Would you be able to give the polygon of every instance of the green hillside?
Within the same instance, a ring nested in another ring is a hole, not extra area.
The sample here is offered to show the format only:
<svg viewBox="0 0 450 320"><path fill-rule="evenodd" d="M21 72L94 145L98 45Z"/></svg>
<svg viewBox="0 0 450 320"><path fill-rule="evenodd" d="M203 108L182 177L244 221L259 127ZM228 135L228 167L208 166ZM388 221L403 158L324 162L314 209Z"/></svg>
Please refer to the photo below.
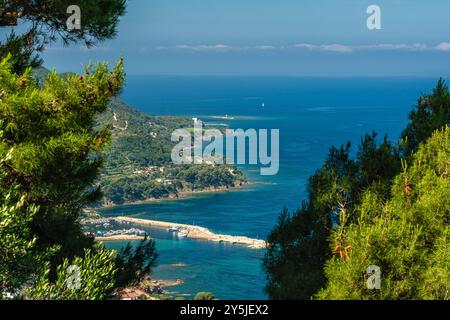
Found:
<svg viewBox="0 0 450 320"><path fill-rule="evenodd" d="M111 134L111 142L104 155L105 161L100 180L104 196L102 205L111 205L153 199L158 199L178 196L180 191L196 191L222 189L230 188L242 185L245 181L243 174L233 166L227 165L206 165L184 166L173 165L170 157L172 148L175 144L171 139L171 134L175 129L184 128L188 129L193 127L193 121L190 117L168 116L153 116L140 112L117 98L112 98L109 108L97 118L97 128L109 127ZM38 67L33 72L38 82L42 84L49 72L46 68Z"/></svg>
<svg viewBox="0 0 450 320"><path fill-rule="evenodd" d="M187 117L159 116L152 116L138 111L118 99L112 99L110 108L97 119L99 127L109 126L112 134L112 141L105 155L105 166L101 176L101 183L104 193L104 204L106 205L137 201L153 198L161 198L178 196L179 191L185 191L228 188L237 186L243 183L245 179L241 172L232 166L224 165L212 165L178 166L172 164L170 156L172 148L175 144L171 140L171 134L175 129L192 127L192 119Z"/></svg>

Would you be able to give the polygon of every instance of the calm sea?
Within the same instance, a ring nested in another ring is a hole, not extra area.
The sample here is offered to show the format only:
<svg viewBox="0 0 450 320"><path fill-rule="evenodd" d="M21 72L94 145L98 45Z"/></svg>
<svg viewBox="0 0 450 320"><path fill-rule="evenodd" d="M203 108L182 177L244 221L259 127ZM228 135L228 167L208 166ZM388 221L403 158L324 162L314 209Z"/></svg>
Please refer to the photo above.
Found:
<svg viewBox="0 0 450 320"><path fill-rule="evenodd" d="M213 120L227 123L233 128L280 129L280 170L277 176L260 176L258 170L248 167L242 168L251 181L265 183L245 187L242 191L200 195L187 199L149 204L119 207L102 211L106 215L137 215L142 218L156 219L205 226L216 232L264 238L274 225L281 209L286 206L292 210L298 208L305 195L305 188L308 177L320 166L331 145L338 145L351 140L354 152L362 135L373 130L379 133L381 138L385 134L394 139L398 138L407 121L407 116L418 96L431 90L437 79L399 78L330 78L252 77L128 76L126 87L122 95L123 100L141 111L156 115L186 115L212 121L211 116L233 116L234 120ZM158 267L154 271L154 277L164 279L183 279L185 284L171 289L179 293L194 294L199 291L212 291L219 299L265 299L264 286L265 278L261 268L261 262L264 252L233 245L219 244L187 239L177 240L164 230L148 229L149 234L156 239L160 255ZM108 243L109 247L120 248L124 243Z"/></svg>

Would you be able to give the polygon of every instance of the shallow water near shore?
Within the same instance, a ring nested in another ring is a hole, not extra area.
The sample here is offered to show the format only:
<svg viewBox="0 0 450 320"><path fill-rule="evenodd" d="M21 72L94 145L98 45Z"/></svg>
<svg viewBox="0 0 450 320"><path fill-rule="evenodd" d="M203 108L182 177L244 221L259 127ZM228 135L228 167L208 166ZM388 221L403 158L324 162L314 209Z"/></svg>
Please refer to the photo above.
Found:
<svg viewBox="0 0 450 320"><path fill-rule="evenodd" d="M286 206L291 210L297 209L304 198L307 179L321 164L331 146L351 141L354 153L362 135L373 130L379 132L381 138L387 133L391 139L396 140L407 123L407 115L419 95L432 89L437 79L377 78L306 78L284 77L156 77L129 76L122 96L123 100L141 111L156 115L186 115L213 122L220 120L210 116L228 116L233 119L221 118L220 122L226 123L233 128L280 129L280 172L274 176L260 176L257 167L242 167L250 181L265 183L246 186L239 191L193 195L184 199L101 209L102 214L107 216L130 215L134 217L197 225L209 228L213 232L264 239L273 227L282 208ZM154 271L154 278L169 279L182 278L184 285L170 288L177 292L194 294L199 291L212 291L219 299L263 299L268 298L264 291L265 279L261 266L264 251L247 248L243 246L188 239L177 240L173 235L162 229L146 229L155 240L160 254L159 265ZM126 242L108 242L107 247L120 248Z"/></svg>
<svg viewBox="0 0 450 320"><path fill-rule="evenodd" d="M173 234L169 233L162 229L143 228L156 240L159 255L158 264L153 273L154 279L168 279L172 280L179 279L183 280L183 284L165 289L172 292L176 292L174 296L189 294L188 298L193 298L198 291L211 291L218 297L222 299L247 299L251 296L254 300L267 298L263 292L264 278L262 272L254 272L261 269L262 250L249 249L244 246L187 239L179 239ZM108 248L120 249L125 242L105 242Z"/></svg>

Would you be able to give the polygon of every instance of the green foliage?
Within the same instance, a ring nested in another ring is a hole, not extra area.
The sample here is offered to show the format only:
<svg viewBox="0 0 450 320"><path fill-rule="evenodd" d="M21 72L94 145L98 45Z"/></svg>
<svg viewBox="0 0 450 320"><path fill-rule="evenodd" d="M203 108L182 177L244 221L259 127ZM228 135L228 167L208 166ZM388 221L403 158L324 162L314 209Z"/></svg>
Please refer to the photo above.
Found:
<svg viewBox="0 0 450 320"><path fill-rule="evenodd" d="M450 94L447 86L442 78L440 78L432 94L421 96L418 100L417 106L412 110L409 116L410 122L402 134L403 144L403 151L406 156L417 150L419 144L426 141L431 135L435 131L450 123Z"/></svg>
<svg viewBox="0 0 450 320"><path fill-rule="evenodd" d="M110 133L107 126L99 127L96 122L98 115L106 111L111 97L119 93L124 81L122 60L111 73L105 64L87 67L82 75L68 74L61 77L55 73L32 69L43 63L38 54L44 47L60 38L66 44L82 41L88 47L99 41L109 39L115 35L119 19L125 12L125 0L78 1L82 14L82 29L69 31L66 26L67 8L74 3L63 0L38 1L12 1L0 0L0 27L17 25L20 16L22 34L16 35L13 31L0 46L0 299L6 295L16 297L27 288L27 299L104 299L117 284L116 274L125 274L124 268L133 266L132 272L139 278L149 271L152 263L145 264L139 271L135 265L144 259L156 257L154 245L151 241L140 246L133 255L118 258L101 246L94 245L93 238L84 235L79 224L81 210L101 198L100 187L97 180L103 161L103 152L110 139ZM69 263L81 267L81 289L71 291L67 286ZM45 75L35 82L35 76Z"/></svg>
<svg viewBox="0 0 450 320"><path fill-rule="evenodd" d="M108 104L108 97L117 93L123 82L122 62L110 73L105 65L100 65L95 69L87 68L83 76L70 76L64 81L54 72L49 75L42 89L32 80L30 68L21 76L12 73L10 58L0 62L0 86L2 90L0 94L0 156L3 160L0 165L0 186L2 190L7 190L16 185L20 187L20 192L27 195L27 205L35 204L39 206L31 225L32 231L38 236L37 245L44 248L54 245L62 245L62 256L80 255L92 240L86 239L77 222L81 209L99 198L101 194L95 183L102 161L100 152L109 140L108 130L94 130L94 117L105 110Z"/></svg>
<svg viewBox="0 0 450 320"><path fill-rule="evenodd" d="M115 284L119 287L124 287L130 285L135 285L142 281L146 276L150 274L151 270L154 266L158 255L156 252L155 241L146 237L140 243L139 245L134 248L129 244L126 247L122 248L116 259L116 265L118 266L119 270L116 276Z"/></svg>
<svg viewBox="0 0 450 320"><path fill-rule="evenodd" d="M25 207L26 199L23 195L19 200L16 190L12 190L6 194L0 208L0 292L6 292L13 293L17 292L25 281L29 280L31 275L39 264L39 256L33 252L36 239L30 231L29 224L37 210L36 206Z"/></svg>
<svg viewBox="0 0 450 320"><path fill-rule="evenodd" d="M75 3L80 7L82 15L81 19L82 25L81 29L68 30L66 22L69 17L66 11L69 6L75 4L71 0L50 0L42 1L20 0L11 1L0 0L0 27L17 25L19 16L22 23L23 34L16 36L13 32L6 38L4 43L0 43L0 59L5 58L9 52L14 55L13 66L15 72L19 74L23 73L27 67L34 67L43 61L37 55L48 45L60 39L66 44L83 42L88 47L93 45L97 42L112 38L116 35L119 18L125 14L126 0L101 0L95 1L85 0ZM14 16L7 19L6 14Z"/></svg>
<svg viewBox="0 0 450 320"><path fill-rule="evenodd" d="M107 129L95 127L95 117L107 108L110 97L118 93L124 80L122 61L110 72L105 64L95 68L87 67L83 75L70 75L63 79L54 72L50 73L41 88L33 79L30 67L22 76L14 73L10 56L0 62L0 201L2 205L0 216L0 250L3 254L0 263L2 288L14 291L35 275L45 263L46 269L45 279L53 283L58 281L63 266L76 257L78 263L102 263L108 254L96 249L93 239L84 235L78 222L82 208L95 202L101 195L96 182L102 162L102 151L111 138ZM110 291L109 284L92 291L92 297L96 298ZM95 271L91 270L92 279L84 279L97 283ZM56 285L55 289L57 297L61 289Z"/></svg>
<svg viewBox="0 0 450 320"><path fill-rule="evenodd" d="M46 263L43 270L33 286L27 294L28 298L43 300L98 300L106 298L115 286L115 275L117 271L114 256L114 252L106 250L102 245L94 251L86 248L83 258L77 256L71 261L64 259L63 263L57 267L56 281L50 281L51 265ZM77 275L75 267L80 271Z"/></svg>
<svg viewBox="0 0 450 320"><path fill-rule="evenodd" d="M449 288L443 284L448 280L448 229L448 211L445 188L449 188L444 180L435 179L436 171L429 170L424 176L424 167L417 164L411 165L413 152L437 130L450 123L449 113L450 95L444 82L440 79L432 95L420 97L417 108L410 113L410 122L402 135L400 147L393 146L386 138L378 146L375 133L363 137L355 160L350 158L350 145L343 146L339 149L333 147L322 167L308 181L308 201L304 202L301 209L291 214L284 208L277 224L268 237L269 246L263 264L267 277L267 291L272 299L309 299L322 289L319 298L444 298L443 292ZM410 212L406 205L392 208L382 205L394 199L400 204L400 186L412 196L419 188L412 188L412 183L418 179L424 179L414 183L425 186L422 192L428 191L433 196L425 197L422 193L419 200L407 203L414 206L414 220L391 219L386 226L386 218ZM380 266L393 280L388 280L382 294L367 293L364 277L369 255L373 258L373 264ZM415 157L420 163L433 162L438 166L448 165L448 155L427 148L447 147L448 140L437 134ZM416 254L419 247L423 246L424 242L436 249L422 252L431 265L426 268ZM439 175L448 176L448 167L440 167ZM441 230L423 241L424 231L427 235L432 230ZM423 279L413 278L419 274ZM352 263L346 263L350 256Z"/></svg>
<svg viewBox="0 0 450 320"><path fill-rule="evenodd" d="M110 108L97 117L97 124L101 127L107 126L111 127L113 137L110 148L106 154L107 169L113 170L125 166L131 165L136 168L164 165L171 162L171 153L172 147L176 144L171 141L171 134L175 129L187 127L192 125L192 120L186 117L156 116L152 116L138 111L118 99L115 98L111 100ZM152 133L157 135L155 139L151 137Z"/></svg>
<svg viewBox="0 0 450 320"><path fill-rule="evenodd" d="M13 31L6 39L4 44L0 44L0 58L5 57L9 54L13 55L12 56L12 60L13 68L17 73L23 73L26 68L29 67L35 68L41 65L43 61L36 53L36 49L30 41L30 34L16 35Z"/></svg>
<svg viewBox="0 0 450 320"><path fill-rule="evenodd" d="M362 204L357 210L361 213L356 223L347 226L339 236L350 249L348 257L334 257L328 261L326 266L327 286L317 296L322 299L448 299L450 280L450 225L450 181L448 176L450 153L450 126L435 133L426 144L421 146L413 156L413 163L394 179L391 199L384 203L370 201L372 191L367 191ZM366 268L370 265L380 266L382 274L381 290L369 290L364 279ZM376 216L366 216L370 212L377 212ZM341 230L334 230L333 236Z"/></svg>
<svg viewBox="0 0 450 320"><path fill-rule="evenodd" d="M209 292L199 292L195 295L194 300L217 300L213 293Z"/></svg>
<svg viewBox="0 0 450 320"><path fill-rule="evenodd" d="M198 189L226 187L234 187L238 183L244 179L241 173L232 166L228 165L213 166L211 165L194 165L196 166L178 167L182 169L178 172L177 177L187 182L192 190Z"/></svg>
<svg viewBox="0 0 450 320"><path fill-rule="evenodd" d="M317 286L325 282L325 278L321 267L329 256L326 229L322 227L322 221L315 219L315 214L305 202L301 209L291 214L284 208L278 219L278 223L271 232L267 240L269 244L268 249L264 258L263 266L267 276L267 284L266 289L272 299L307 299L317 290Z"/></svg>
<svg viewBox="0 0 450 320"><path fill-rule="evenodd" d="M107 126L111 127L112 137L111 145L105 152L105 167L102 172L101 183L106 203L120 204L151 199L159 199L177 195L182 190L199 190L225 188L238 186L246 180L242 173L235 166L223 165L214 166L210 165L180 166L172 164L171 155L172 149L176 143L171 141L172 132L177 129L192 126L192 119L185 117L153 116L139 112L117 99L112 99L110 107L103 113L97 117L97 126L101 128Z"/></svg>
<svg viewBox="0 0 450 320"><path fill-rule="evenodd" d="M376 133L363 137L355 161L350 156L350 143L339 148L332 147L327 158L322 167L309 179L308 188L308 201L304 202L301 209L290 215L285 208L281 214L277 224L269 235L267 240L270 245L263 262L263 266L267 276L267 291L272 299L308 299L321 288L325 285L326 278L323 270L325 262L331 257L328 241L332 228L347 223L355 219L351 213L360 200L361 191L370 186L379 190L385 195L389 194L390 179L400 170L400 162L398 153L385 137L382 144L376 144ZM343 211L348 214L339 215Z"/></svg>
<svg viewBox="0 0 450 320"><path fill-rule="evenodd" d="M118 178L110 178L104 175L102 183L103 187L102 189L108 202L111 201L115 204L122 204L128 202L132 202L149 199L159 199L168 197L173 194L177 194L178 191L177 184L164 185L146 176L125 176L125 175Z"/></svg>

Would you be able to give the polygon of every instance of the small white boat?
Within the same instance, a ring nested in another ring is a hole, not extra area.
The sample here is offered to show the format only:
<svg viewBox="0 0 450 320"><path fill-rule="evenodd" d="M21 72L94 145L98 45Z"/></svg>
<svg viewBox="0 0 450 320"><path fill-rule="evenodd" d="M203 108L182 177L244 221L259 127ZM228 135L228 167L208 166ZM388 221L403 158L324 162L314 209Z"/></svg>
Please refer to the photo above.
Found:
<svg viewBox="0 0 450 320"><path fill-rule="evenodd" d="M185 229L182 230L178 232L178 237L183 238L187 237L188 233L189 233L189 231Z"/></svg>
<svg viewBox="0 0 450 320"><path fill-rule="evenodd" d="M180 230L180 228L178 227L173 226L166 229L168 230L166 231L171 232L179 232Z"/></svg>

